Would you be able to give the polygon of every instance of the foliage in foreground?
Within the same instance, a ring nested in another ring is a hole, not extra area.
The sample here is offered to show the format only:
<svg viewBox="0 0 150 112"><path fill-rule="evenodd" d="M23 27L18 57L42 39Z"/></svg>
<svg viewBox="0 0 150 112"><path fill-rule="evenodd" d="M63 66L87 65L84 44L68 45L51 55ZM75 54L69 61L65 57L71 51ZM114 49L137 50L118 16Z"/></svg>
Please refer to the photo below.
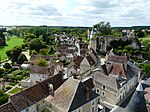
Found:
<svg viewBox="0 0 150 112"><path fill-rule="evenodd" d="M7 102L9 97L9 96L2 91L0 89L0 105L1 105Z"/></svg>

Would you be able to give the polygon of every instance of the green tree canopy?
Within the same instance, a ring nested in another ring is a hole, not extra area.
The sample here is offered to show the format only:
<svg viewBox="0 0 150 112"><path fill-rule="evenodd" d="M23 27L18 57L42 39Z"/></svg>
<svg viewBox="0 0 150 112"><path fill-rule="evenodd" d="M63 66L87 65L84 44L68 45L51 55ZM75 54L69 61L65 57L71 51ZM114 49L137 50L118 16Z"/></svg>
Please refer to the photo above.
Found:
<svg viewBox="0 0 150 112"><path fill-rule="evenodd" d="M41 58L36 62L36 65L45 67L48 66L48 63L45 59Z"/></svg>
<svg viewBox="0 0 150 112"><path fill-rule="evenodd" d="M11 69L12 67L10 63L6 63L2 66L6 69Z"/></svg>
<svg viewBox="0 0 150 112"><path fill-rule="evenodd" d="M39 39L34 39L30 41L29 46L30 50L36 50L34 51L39 52L39 50L45 47L43 41Z"/></svg>
<svg viewBox="0 0 150 112"><path fill-rule="evenodd" d="M9 97L9 96L2 91L0 89L0 105L1 105L7 102Z"/></svg>
<svg viewBox="0 0 150 112"><path fill-rule="evenodd" d="M20 55L17 60L18 65L19 64L23 64L25 62L23 61L28 61L26 56L24 54L20 54Z"/></svg>
<svg viewBox="0 0 150 112"><path fill-rule="evenodd" d="M103 35L107 35L111 34L112 28L111 30L111 26L109 22L106 22L106 24L103 20L103 22L101 22L97 24L94 25L94 28L96 28L98 34Z"/></svg>
<svg viewBox="0 0 150 112"><path fill-rule="evenodd" d="M146 77L150 74L150 64L144 64L143 68L144 74L143 76Z"/></svg>

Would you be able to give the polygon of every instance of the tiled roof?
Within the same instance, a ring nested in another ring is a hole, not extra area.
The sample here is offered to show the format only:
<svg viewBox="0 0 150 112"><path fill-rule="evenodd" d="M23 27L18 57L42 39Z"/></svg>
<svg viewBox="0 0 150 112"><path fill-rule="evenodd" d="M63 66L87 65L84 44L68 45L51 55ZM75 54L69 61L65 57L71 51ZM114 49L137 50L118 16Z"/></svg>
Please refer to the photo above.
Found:
<svg viewBox="0 0 150 112"><path fill-rule="evenodd" d="M50 75L50 76L54 75L54 72L58 65L60 65L61 68L60 69L61 72L63 66L61 62L59 63L60 62L56 63L58 62L54 62L51 66L47 67L33 66L31 68L30 74L31 73L36 75L37 74Z"/></svg>
<svg viewBox="0 0 150 112"><path fill-rule="evenodd" d="M127 61L127 56L120 56L112 55L108 55L108 60L106 60L110 62L121 63L126 63Z"/></svg>
<svg viewBox="0 0 150 112"><path fill-rule="evenodd" d="M127 78L126 77L126 72L124 68L124 64L120 63L113 63L110 69L110 71L108 71L108 74L117 75L121 77Z"/></svg>
<svg viewBox="0 0 150 112"><path fill-rule="evenodd" d="M36 66L32 66L31 69L30 73L44 74L45 74L45 75L50 73L50 67L44 67Z"/></svg>
<svg viewBox="0 0 150 112"><path fill-rule="evenodd" d="M83 42L80 42L79 45L80 45L80 49L88 49L88 44Z"/></svg>
<svg viewBox="0 0 150 112"><path fill-rule="evenodd" d="M90 65L93 66L95 63L96 65L96 63L93 58L89 55L86 56L86 57Z"/></svg>
<svg viewBox="0 0 150 112"><path fill-rule="evenodd" d="M37 59L42 58L46 60L51 60L55 58L56 58L56 56L52 56L42 55L32 55L31 58L31 60L39 60Z"/></svg>
<svg viewBox="0 0 150 112"><path fill-rule="evenodd" d="M93 78L89 78L89 79L83 82L84 85L90 89L93 89L94 87Z"/></svg>
<svg viewBox="0 0 150 112"><path fill-rule="evenodd" d="M77 65L75 66L79 67L81 62L82 62L83 58L82 56L78 56L72 61Z"/></svg>
<svg viewBox="0 0 150 112"><path fill-rule="evenodd" d="M70 78L67 81L55 91L54 96L55 97L49 96L45 99L53 105L60 109L61 111L65 112L69 112L74 110L80 107L90 101L99 96L97 95L99 94L97 94L91 90L87 91L89 92L89 99L86 98L86 92L87 94L86 87L83 83L76 79Z"/></svg>
<svg viewBox="0 0 150 112"><path fill-rule="evenodd" d="M49 90L48 86L49 82L51 84L53 84L54 88L55 91L64 81L62 78L61 74L56 74L58 75L53 76L46 80L37 84L38 85L35 85L25 90L20 92L17 94L10 97L10 100L14 107L17 111L18 112L32 105L36 102L37 102L42 99L48 96L49 94Z"/></svg>
<svg viewBox="0 0 150 112"><path fill-rule="evenodd" d="M17 112L13 106L11 102L5 104L1 106L0 107L0 112Z"/></svg>

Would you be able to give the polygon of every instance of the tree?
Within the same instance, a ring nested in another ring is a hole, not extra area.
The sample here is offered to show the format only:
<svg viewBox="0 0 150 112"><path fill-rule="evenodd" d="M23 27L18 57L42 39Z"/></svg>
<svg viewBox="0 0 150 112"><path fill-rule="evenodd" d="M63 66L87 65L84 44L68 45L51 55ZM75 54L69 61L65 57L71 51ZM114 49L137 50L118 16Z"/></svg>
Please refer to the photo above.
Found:
<svg viewBox="0 0 150 112"><path fill-rule="evenodd" d="M137 33L137 37L139 38L143 38L145 36L144 32L140 29Z"/></svg>
<svg viewBox="0 0 150 112"><path fill-rule="evenodd" d="M38 53L34 50L30 50L30 55L37 55Z"/></svg>
<svg viewBox="0 0 150 112"><path fill-rule="evenodd" d="M118 46L118 41L116 40L112 41L111 40L110 44L112 47L117 49L119 45Z"/></svg>
<svg viewBox="0 0 150 112"><path fill-rule="evenodd" d="M6 50L6 54L10 60L12 57L12 50L8 50L7 52Z"/></svg>
<svg viewBox="0 0 150 112"><path fill-rule="evenodd" d="M37 37L35 36L37 35L35 35L31 33L28 33L24 36L25 40L29 41Z"/></svg>
<svg viewBox="0 0 150 112"><path fill-rule="evenodd" d="M4 36L3 32L0 32L0 46L2 46L6 45L5 38L5 34Z"/></svg>
<svg viewBox="0 0 150 112"><path fill-rule="evenodd" d="M48 66L48 63L45 59L41 58L36 62L36 65L45 67Z"/></svg>
<svg viewBox="0 0 150 112"><path fill-rule="evenodd" d="M0 89L0 105L1 105L7 102L9 97L9 96L2 91Z"/></svg>
<svg viewBox="0 0 150 112"><path fill-rule="evenodd" d="M55 49L52 47L51 47L48 52L50 55L55 53Z"/></svg>
<svg viewBox="0 0 150 112"><path fill-rule="evenodd" d="M11 69L12 67L10 63L6 63L2 66L6 69Z"/></svg>
<svg viewBox="0 0 150 112"><path fill-rule="evenodd" d="M112 28L111 30L111 26L109 22L106 22L106 24L103 20L103 22L101 22L97 24L94 25L94 28L96 28L98 34L103 35L107 35L111 34Z"/></svg>
<svg viewBox="0 0 150 112"><path fill-rule="evenodd" d="M144 75L145 78L148 74L149 76L150 70L150 64L144 64L143 69L145 74Z"/></svg>
<svg viewBox="0 0 150 112"><path fill-rule="evenodd" d="M28 61L26 56L24 54L20 54L20 55L17 60L18 65L19 64L23 64L25 62L23 61Z"/></svg>
<svg viewBox="0 0 150 112"><path fill-rule="evenodd" d="M6 53L9 59L12 59L12 63L17 62L17 60L22 51L22 48L19 46L15 46L13 49L6 51Z"/></svg>
<svg viewBox="0 0 150 112"><path fill-rule="evenodd" d="M18 46L15 46L12 50L12 56L11 54L12 59L12 63L17 62L17 60L22 51L22 48Z"/></svg>
<svg viewBox="0 0 150 112"><path fill-rule="evenodd" d="M43 42L39 39L34 39L30 41L29 46L30 50L36 50L34 51L39 52L39 50L45 47Z"/></svg>
<svg viewBox="0 0 150 112"><path fill-rule="evenodd" d="M48 49L40 49L39 53L43 55L47 55L48 53Z"/></svg>
<svg viewBox="0 0 150 112"><path fill-rule="evenodd" d="M5 72L3 68L0 68L0 77L2 77L2 74Z"/></svg>

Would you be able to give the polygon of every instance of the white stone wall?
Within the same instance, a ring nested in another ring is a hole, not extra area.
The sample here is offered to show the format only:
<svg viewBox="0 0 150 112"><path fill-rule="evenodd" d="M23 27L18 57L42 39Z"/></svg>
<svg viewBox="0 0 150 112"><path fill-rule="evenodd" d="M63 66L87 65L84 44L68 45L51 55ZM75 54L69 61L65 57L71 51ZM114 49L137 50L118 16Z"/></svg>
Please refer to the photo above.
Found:
<svg viewBox="0 0 150 112"><path fill-rule="evenodd" d="M120 88L117 94L117 100L116 101L117 103L124 99L128 96L130 92L135 86L138 82L137 81L137 77L133 76L135 77L132 78L125 84Z"/></svg>
<svg viewBox="0 0 150 112"><path fill-rule="evenodd" d="M80 74L81 74L91 69L89 68L91 67L89 63L86 58L86 56L81 63L80 66Z"/></svg>
<svg viewBox="0 0 150 112"><path fill-rule="evenodd" d="M74 68L72 67L66 70L67 77L73 76L71 75L78 72L77 71L75 68Z"/></svg>
<svg viewBox="0 0 150 112"><path fill-rule="evenodd" d="M40 82L46 80L48 77L48 75L44 74L38 74L30 73L30 77L31 83L35 85L37 80L38 81Z"/></svg>
<svg viewBox="0 0 150 112"><path fill-rule="evenodd" d="M19 112L38 112L36 108L36 104L34 104L29 107Z"/></svg>
<svg viewBox="0 0 150 112"><path fill-rule="evenodd" d="M37 111L40 112L45 109L47 105L46 106L46 102L45 99L43 99L41 100L36 103Z"/></svg>

